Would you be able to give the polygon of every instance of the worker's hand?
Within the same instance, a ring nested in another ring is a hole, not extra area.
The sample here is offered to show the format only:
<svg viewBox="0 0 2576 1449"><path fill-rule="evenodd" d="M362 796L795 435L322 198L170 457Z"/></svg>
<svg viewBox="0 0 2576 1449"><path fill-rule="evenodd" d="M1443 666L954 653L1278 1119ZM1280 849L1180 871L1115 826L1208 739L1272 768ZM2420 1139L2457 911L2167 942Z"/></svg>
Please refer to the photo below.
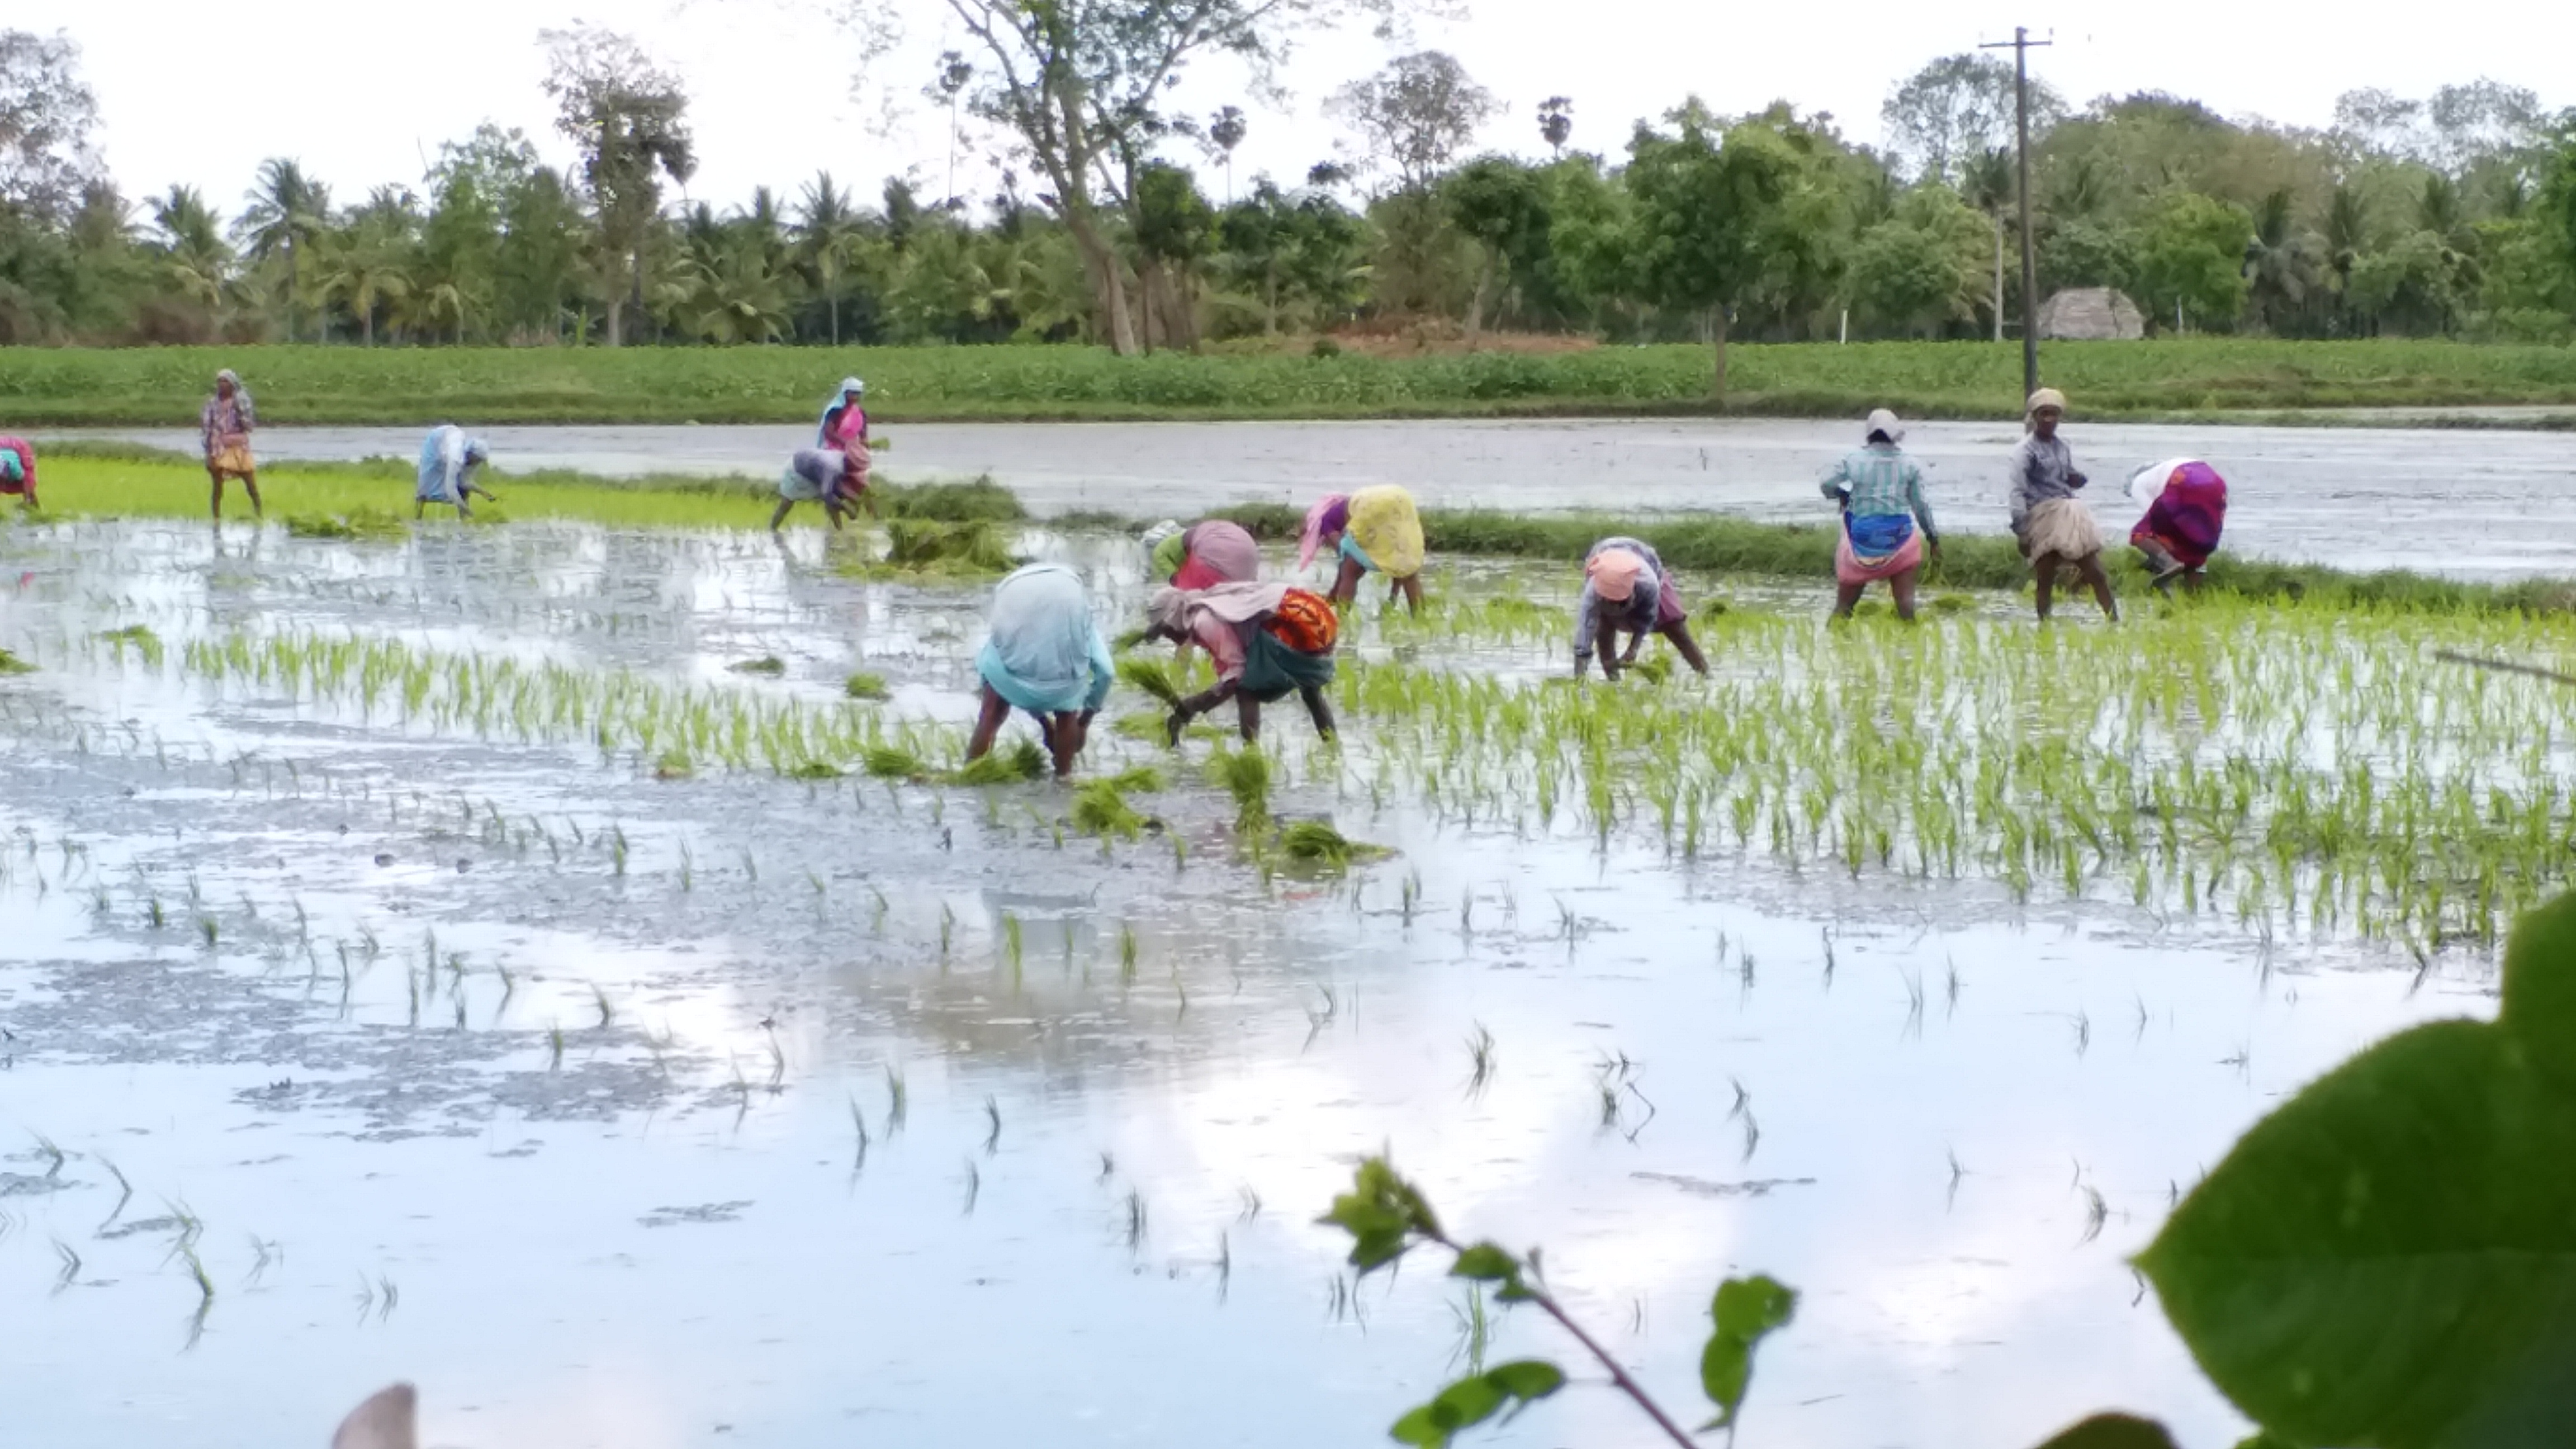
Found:
<svg viewBox="0 0 2576 1449"><path fill-rule="evenodd" d="M2068 477L2069 486L2073 488L2081 488L2087 486L2089 478L2079 471L2070 470Z"/></svg>

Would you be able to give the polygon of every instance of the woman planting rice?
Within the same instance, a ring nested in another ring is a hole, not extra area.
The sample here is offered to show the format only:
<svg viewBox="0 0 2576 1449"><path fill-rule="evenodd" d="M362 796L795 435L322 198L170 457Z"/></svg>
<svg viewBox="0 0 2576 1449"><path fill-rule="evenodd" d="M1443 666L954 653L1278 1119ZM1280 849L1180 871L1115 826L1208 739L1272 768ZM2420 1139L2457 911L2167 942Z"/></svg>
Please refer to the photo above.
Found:
<svg viewBox="0 0 2576 1449"><path fill-rule="evenodd" d="M2066 405L2062 393L2045 387L2030 395L2026 408L2026 434L2011 457L2010 522L2022 553L2033 563L2037 617L2045 622L2050 615L2053 591L2060 565L2071 565L2091 588L2106 617L2117 621L2117 607L2100 561L2101 533L2088 509L2074 496L2089 480L2073 467L2071 449L2057 433Z"/></svg>
<svg viewBox="0 0 2576 1449"><path fill-rule="evenodd" d="M211 486L211 513L219 523L226 478L238 478L252 505L255 519L262 516L262 502L256 481L256 469L248 438L256 423L254 402L230 368L217 372L214 391L201 408L201 441Z"/></svg>
<svg viewBox="0 0 2576 1449"><path fill-rule="evenodd" d="M497 502L497 496L473 482L475 469L488 463L488 448L483 440L468 438L461 428L450 424L434 428L425 438L418 463L415 518L424 516L426 507L433 503L456 507L460 521L470 517L470 496L478 495Z"/></svg>
<svg viewBox="0 0 2576 1449"><path fill-rule="evenodd" d="M1299 560L1300 570L1309 566L1319 549L1330 549L1339 556L1338 571L1328 598L1337 606L1353 601L1364 573L1381 572L1390 579L1390 602L1400 594L1417 617L1422 606L1419 573L1424 561L1424 536L1412 495L1401 487L1380 484L1348 495L1328 494L1311 508L1305 520Z"/></svg>
<svg viewBox="0 0 2576 1449"><path fill-rule="evenodd" d="M1933 517L1923 494L1921 468L1901 452L1902 426L1891 411L1879 408L1868 415L1863 448L1844 456L1819 486L1825 497L1839 501L1842 515L1836 546L1837 618L1849 618L1870 582L1883 580L1889 584L1898 618L1910 622L1915 618L1914 592L1927 552L1937 559L1939 543Z"/></svg>
<svg viewBox="0 0 2576 1449"><path fill-rule="evenodd" d="M1235 582L1192 591L1173 586L1159 589L1148 603L1149 637L1174 640L1185 650L1194 642L1209 651L1218 675L1215 687L1177 702L1167 722L1167 739L1176 746L1189 722L1233 698L1237 703L1241 736L1248 741L1258 739L1261 706L1297 692L1322 738L1333 739L1336 726L1324 692L1334 679L1338 618L1329 602L1318 595L1280 583Z"/></svg>
<svg viewBox="0 0 2576 1449"><path fill-rule="evenodd" d="M0 436L0 495L18 494L22 501L22 510L32 512L40 507L37 491L35 448L27 440L14 436Z"/></svg>
<svg viewBox="0 0 2576 1449"><path fill-rule="evenodd" d="M1116 671L1106 643L1094 624L1080 576L1064 565L1040 563L1021 568L1002 580L994 594L988 639L977 659L982 707L965 756L970 762L988 753L1013 707L1028 712L1037 722L1059 779L1066 778L1087 741L1088 728L1108 695Z"/></svg>
<svg viewBox="0 0 2576 1449"><path fill-rule="evenodd" d="M867 488L873 460L868 445L868 420L864 405L865 382L857 377L847 377L824 410L819 420L815 450L840 454L845 472L839 492L854 504Z"/></svg>
<svg viewBox="0 0 2576 1449"><path fill-rule="evenodd" d="M1182 591L1194 591L1225 583L1248 583L1257 580L1260 562L1257 544L1249 533L1239 525L1220 519L1203 520L1185 530L1170 521L1156 525L1144 539L1151 559L1150 579L1168 582Z"/></svg>
<svg viewBox="0 0 2576 1449"><path fill-rule="evenodd" d="M2153 587L2168 594L2178 576L2188 590L2197 592L2209 557L2216 551L2223 529L2228 498L2226 481L2205 461L2180 457L2139 470L2130 480L2130 496L2150 505L2146 514L2131 532L2130 540L2152 572Z"/></svg>
<svg viewBox="0 0 2576 1449"><path fill-rule="evenodd" d="M1689 631L1687 617L1677 587L1651 546L1630 538L1614 537L1598 541L1586 555L1586 581L1578 602L1574 648L1576 677L1583 677L1596 650L1605 678L1615 680L1620 669L1633 663L1647 633L1659 633L1669 640L1697 673L1708 673L1707 661ZM1617 636L1624 628L1631 636L1624 655L1617 650Z"/></svg>
<svg viewBox="0 0 2576 1449"><path fill-rule="evenodd" d="M859 494L850 489L844 454L826 449L802 449L793 454L777 485L779 500L770 521L770 530L776 534L795 505L802 501L822 504L831 527L838 532L845 516L857 512ZM857 487L865 489L864 473Z"/></svg>

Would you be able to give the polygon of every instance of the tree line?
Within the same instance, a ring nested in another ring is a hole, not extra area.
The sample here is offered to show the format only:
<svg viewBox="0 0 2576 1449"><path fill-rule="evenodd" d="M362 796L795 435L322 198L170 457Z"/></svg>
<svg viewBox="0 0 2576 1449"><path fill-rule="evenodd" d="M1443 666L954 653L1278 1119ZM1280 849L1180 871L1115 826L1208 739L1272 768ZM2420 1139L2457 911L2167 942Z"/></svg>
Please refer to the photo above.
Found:
<svg viewBox="0 0 2576 1449"><path fill-rule="evenodd" d="M1302 176L1234 178L1230 158L1254 121L1234 105L1200 118L1162 109L1174 76L1201 50L1270 64L1282 26L1331 21L1333 0L1200 0L1185 36L1113 7L951 0L983 49L943 55L929 85L991 190L968 199L898 176L865 194L827 174L726 207L684 196L697 161L684 82L623 36L593 27L543 32L557 127L580 159L559 171L523 133L490 126L444 146L425 175L344 200L292 157L262 160L249 191L231 205L183 184L133 202L95 160L96 109L69 38L0 31L0 343L690 344L1083 341L1129 350L1374 329L1477 341L1495 329L1628 341L1695 339L1725 341L2002 336L2019 316L2011 66L1979 52L1938 59L1890 89L1876 146L1788 103L1727 117L1689 98L1603 152L1579 148L1574 99L1509 108L1443 52L1404 54L1326 102L1347 140ZM2134 299L2152 329L2324 338L2389 334L2564 341L2576 336L2576 112L2550 115L2531 92L2480 80L2418 99L2354 90L2324 130L2281 126L2152 91L2075 106L2034 85L2032 179L2039 292L2110 287ZM1529 154L1476 150L1477 138L1524 125Z"/></svg>

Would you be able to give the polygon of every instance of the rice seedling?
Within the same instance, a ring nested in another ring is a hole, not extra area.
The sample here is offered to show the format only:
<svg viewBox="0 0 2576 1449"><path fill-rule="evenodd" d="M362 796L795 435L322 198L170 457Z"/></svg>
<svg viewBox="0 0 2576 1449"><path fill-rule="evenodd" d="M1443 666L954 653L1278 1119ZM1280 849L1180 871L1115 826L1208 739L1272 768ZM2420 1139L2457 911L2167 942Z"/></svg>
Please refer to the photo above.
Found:
<svg viewBox="0 0 2576 1449"><path fill-rule="evenodd" d="M1133 840L1142 832L1148 821L1128 805L1116 781L1104 779L1088 782L1076 791L1071 811L1071 822L1077 830L1101 838L1105 844L1112 839Z"/></svg>
<svg viewBox="0 0 2576 1449"><path fill-rule="evenodd" d="M765 677L781 677L786 671L785 662L776 656L770 655L737 662L726 666L728 672Z"/></svg>
<svg viewBox="0 0 2576 1449"><path fill-rule="evenodd" d="M0 648L0 676L21 675L35 672L36 667L5 648Z"/></svg>
<svg viewBox="0 0 2576 1449"><path fill-rule="evenodd" d="M40 1132L30 1132L36 1144L35 1156L45 1161L47 1165L45 1176L49 1179L58 1178L65 1164L68 1155L56 1143Z"/></svg>
<svg viewBox="0 0 2576 1449"><path fill-rule="evenodd" d="M927 768L919 755L907 749L892 745L869 745L863 750L860 758L865 772L872 777L885 780L909 780L921 778L927 774Z"/></svg>
<svg viewBox="0 0 2576 1449"><path fill-rule="evenodd" d="M875 702L882 702L891 699L890 687L882 675L870 672L861 671L850 674L844 682L844 696L851 699Z"/></svg>
<svg viewBox="0 0 2576 1449"><path fill-rule="evenodd" d="M1124 658L1117 662L1117 675L1119 682L1146 694L1168 706L1177 706L1184 696L1171 676L1171 671L1164 660L1149 658Z"/></svg>
<svg viewBox="0 0 2576 1449"><path fill-rule="evenodd" d="M75 1285L83 1266L83 1260L80 1254L57 1236L52 1243L59 1265L52 1291L57 1294Z"/></svg>
<svg viewBox="0 0 2576 1449"><path fill-rule="evenodd" d="M900 1132L908 1116L908 1091L905 1077L901 1070L889 1063L884 1070L889 1099L887 1130L889 1135Z"/></svg>
<svg viewBox="0 0 2576 1449"><path fill-rule="evenodd" d="M1272 772L1269 760L1257 746L1247 744L1241 749L1220 751L1211 758L1210 771L1237 804L1236 830L1243 835L1256 836L1265 831L1270 822L1269 796Z"/></svg>
<svg viewBox="0 0 2576 1449"><path fill-rule="evenodd" d="M1355 847L1328 822L1317 820L1298 820L1280 830L1279 842L1282 849L1292 859L1317 863L1336 871L1347 869L1353 858Z"/></svg>
<svg viewBox="0 0 2576 1449"><path fill-rule="evenodd" d="M1132 923L1122 921L1120 928L1119 951L1121 985L1132 985L1136 976L1139 953L1139 942Z"/></svg>
<svg viewBox="0 0 2576 1449"><path fill-rule="evenodd" d="M597 1023L598 1029L605 1030L613 1024L615 1019L615 1009L605 989L596 983L591 983L590 988L598 1018Z"/></svg>
<svg viewBox="0 0 2576 1449"><path fill-rule="evenodd" d="M973 1158L969 1157L964 1160L965 1186L964 1200L961 1216L972 1216L980 1194L980 1172Z"/></svg>
<svg viewBox="0 0 2576 1449"><path fill-rule="evenodd" d="M1471 1068L1468 1088L1470 1096L1480 1096L1489 1084L1496 1066L1496 1043L1490 1031L1481 1023L1477 1023L1473 1033L1466 1042Z"/></svg>
<svg viewBox="0 0 2576 1449"><path fill-rule="evenodd" d="M1147 1234L1148 1222L1148 1210L1139 1190L1131 1187L1124 1200L1124 1234L1127 1247L1132 1251L1139 1250Z"/></svg>
<svg viewBox="0 0 2576 1449"><path fill-rule="evenodd" d="M656 760L653 772L656 779L667 781L689 778L695 774L694 764L686 752L677 749L665 750Z"/></svg>
<svg viewBox="0 0 2576 1449"><path fill-rule="evenodd" d="M1109 777L1106 782L1123 794L1158 792L1166 788L1166 776L1162 770L1152 765L1139 765L1127 768Z"/></svg>

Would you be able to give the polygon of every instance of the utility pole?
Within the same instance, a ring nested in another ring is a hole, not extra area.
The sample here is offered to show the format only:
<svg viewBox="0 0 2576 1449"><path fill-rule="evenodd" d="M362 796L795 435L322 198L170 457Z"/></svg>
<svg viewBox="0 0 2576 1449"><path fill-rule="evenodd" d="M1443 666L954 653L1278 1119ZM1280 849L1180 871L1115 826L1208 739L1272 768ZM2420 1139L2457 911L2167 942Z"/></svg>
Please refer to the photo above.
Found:
<svg viewBox="0 0 2576 1449"><path fill-rule="evenodd" d="M2030 41L2026 27L2016 27L2013 41L1982 44L1981 49L2001 49L2007 45L2015 51L2018 172L2017 188L2020 231L2024 397L2038 390L2039 378L2036 328L2035 263L2031 217L2030 156L2026 49L2049 46L2051 41Z"/></svg>

